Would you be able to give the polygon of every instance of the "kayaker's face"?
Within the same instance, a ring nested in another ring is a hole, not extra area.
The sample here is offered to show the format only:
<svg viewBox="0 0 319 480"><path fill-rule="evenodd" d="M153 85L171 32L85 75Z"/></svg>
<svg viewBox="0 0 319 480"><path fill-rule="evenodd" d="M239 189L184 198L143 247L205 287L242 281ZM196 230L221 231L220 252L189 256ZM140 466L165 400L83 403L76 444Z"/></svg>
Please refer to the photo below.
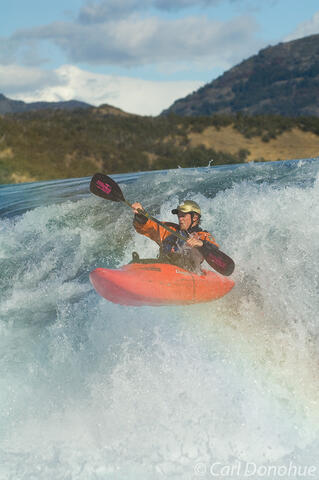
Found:
<svg viewBox="0 0 319 480"><path fill-rule="evenodd" d="M180 212L179 214L178 212L178 218L181 231L182 230L187 230L190 228L192 221L191 214L189 213L184 213Z"/></svg>

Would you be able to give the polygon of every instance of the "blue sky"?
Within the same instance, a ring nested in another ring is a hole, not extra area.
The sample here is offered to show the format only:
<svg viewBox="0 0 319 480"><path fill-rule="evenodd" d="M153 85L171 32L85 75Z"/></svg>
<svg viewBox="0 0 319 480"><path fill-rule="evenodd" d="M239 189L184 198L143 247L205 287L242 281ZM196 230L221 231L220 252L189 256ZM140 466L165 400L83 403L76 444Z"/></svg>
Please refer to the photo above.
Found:
<svg viewBox="0 0 319 480"><path fill-rule="evenodd" d="M9 97L28 101L43 100L56 101L74 98L96 105L107 103L133 113L145 115L156 115L169 106L178 98L183 97L265 47L319 32L319 0L180 0L58 0L53 1L38 0L9 0L2 7L0 38L0 92Z"/></svg>

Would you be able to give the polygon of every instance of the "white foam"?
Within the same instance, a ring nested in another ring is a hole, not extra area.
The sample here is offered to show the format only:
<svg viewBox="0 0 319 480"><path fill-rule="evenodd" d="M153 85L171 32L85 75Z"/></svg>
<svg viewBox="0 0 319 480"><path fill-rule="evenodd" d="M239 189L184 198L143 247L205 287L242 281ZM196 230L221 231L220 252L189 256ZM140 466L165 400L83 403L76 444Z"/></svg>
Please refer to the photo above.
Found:
<svg viewBox="0 0 319 480"><path fill-rule="evenodd" d="M292 461L318 467L318 324L317 320L318 304L318 175L314 169L313 181L308 181L304 170L309 167L306 161L287 179L286 175L272 183L283 167L254 165L228 170L179 171L161 175L141 177L136 182L123 187L129 201L140 200L149 211L164 220L175 221L170 211L186 197L199 201L203 211L203 226L214 234L222 249L236 260L235 289L218 302L187 307L157 308L131 308L114 305L97 296L89 284L87 273L96 266L113 266L130 261L132 249L151 258L157 251L156 245L132 230L132 214L124 205L109 203L94 198L37 208L17 218L5 222L0 242L2 273L0 357L2 375L0 380L1 458L0 474L5 478L151 479L167 477L189 479L194 478L194 467L201 461L208 467L214 462L229 464L235 461L288 465Z"/></svg>

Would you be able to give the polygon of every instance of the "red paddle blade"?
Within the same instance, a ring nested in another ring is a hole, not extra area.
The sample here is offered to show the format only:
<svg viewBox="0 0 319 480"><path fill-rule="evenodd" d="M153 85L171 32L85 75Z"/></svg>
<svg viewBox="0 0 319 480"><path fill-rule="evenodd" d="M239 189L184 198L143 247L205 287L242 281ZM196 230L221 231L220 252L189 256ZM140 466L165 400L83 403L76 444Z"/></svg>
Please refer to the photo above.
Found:
<svg viewBox="0 0 319 480"><path fill-rule="evenodd" d="M233 273L235 266L234 261L228 256L217 248L206 244L205 246L199 248L203 255L207 263L219 273L225 276L229 276Z"/></svg>
<svg viewBox="0 0 319 480"><path fill-rule="evenodd" d="M108 176L100 173L96 173L92 178L90 184L90 192L105 199L117 202L125 202L125 199L121 190L118 184Z"/></svg>

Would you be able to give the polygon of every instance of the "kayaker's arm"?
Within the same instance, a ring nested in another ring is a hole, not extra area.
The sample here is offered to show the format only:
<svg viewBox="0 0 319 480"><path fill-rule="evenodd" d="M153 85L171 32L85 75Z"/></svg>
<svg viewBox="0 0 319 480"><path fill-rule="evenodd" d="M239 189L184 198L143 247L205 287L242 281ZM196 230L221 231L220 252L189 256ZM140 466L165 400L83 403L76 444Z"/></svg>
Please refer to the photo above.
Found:
<svg viewBox="0 0 319 480"><path fill-rule="evenodd" d="M146 236L157 243L160 247L165 238L169 235L169 232L161 226L156 223L150 219L146 219L146 223L140 223L138 218L135 217L133 223L135 230L139 233Z"/></svg>
<svg viewBox="0 0 319 480"><path fill-rule="evenodd" d="M165 238L171 234L166 229L152 220L146 217L142 214L138 212L143 209L142 205L138 202L132 203L132 208L135 214L133 222L133 225L136 231L141 234L146 236L156 242L160 246Z"/></svg>

